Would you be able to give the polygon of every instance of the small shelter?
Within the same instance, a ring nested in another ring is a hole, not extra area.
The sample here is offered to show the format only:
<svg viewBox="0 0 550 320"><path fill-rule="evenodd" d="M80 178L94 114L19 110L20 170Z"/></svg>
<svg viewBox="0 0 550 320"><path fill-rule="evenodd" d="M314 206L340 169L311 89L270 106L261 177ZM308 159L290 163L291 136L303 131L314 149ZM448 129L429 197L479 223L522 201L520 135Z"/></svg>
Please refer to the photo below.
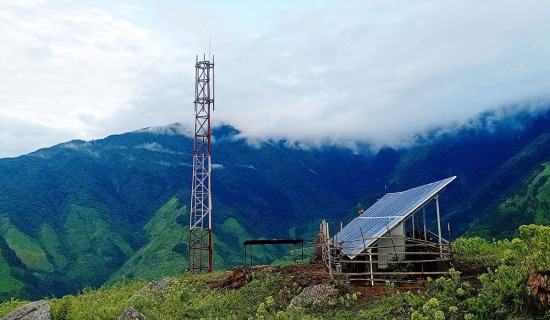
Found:
<svg viewBox="0 0 550 320"><path fill-rule="evenodd" d="M370 280L371 282L387 280L409 282L418 281L428 275L443 274L448 272L448 265L450 261L450 244L442 235L439 201L439 194L457 177L453 176L449 178L438 181L400 192L388 193L344 227L333 238L328 238L328 227L321 226L322 233L326 234L325 249L324 259L330 272L346 276L347 280ZM437 233L428 230L426 220L426 207L435 201L435 206L437 225Z"/></svg>

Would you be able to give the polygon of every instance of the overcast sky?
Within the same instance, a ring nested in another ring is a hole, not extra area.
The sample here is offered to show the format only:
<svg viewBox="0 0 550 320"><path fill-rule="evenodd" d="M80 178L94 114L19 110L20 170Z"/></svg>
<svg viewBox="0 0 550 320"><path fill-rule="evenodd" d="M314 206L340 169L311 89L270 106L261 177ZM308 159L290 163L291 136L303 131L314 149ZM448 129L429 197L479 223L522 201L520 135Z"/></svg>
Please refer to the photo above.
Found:
<svg viewBox="0 0 550 320"><path fill-rule="evenodd" d="M196 54L208 53L210 36L212 40L211 52L216 56L216 110L213 114L213 122L232 124L252 141L283 138L314 143L337 143L352 146L355 142L396 145L407 143L411 137L429 128L457 125L482 111L518 104L531 109L541 108L550 96L550 1L318 1L142 1L0 0L0 157L16 156L72 139L97 139L112 134L178 122L189 125L193 124L194 63Z"/></svg>

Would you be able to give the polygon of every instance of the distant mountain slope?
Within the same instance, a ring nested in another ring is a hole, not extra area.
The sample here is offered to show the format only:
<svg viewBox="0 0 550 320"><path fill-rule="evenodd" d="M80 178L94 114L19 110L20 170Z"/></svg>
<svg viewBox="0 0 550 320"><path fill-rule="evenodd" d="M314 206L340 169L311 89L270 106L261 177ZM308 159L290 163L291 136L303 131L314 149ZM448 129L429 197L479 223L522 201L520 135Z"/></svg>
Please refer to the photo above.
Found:
<svg viewBox="0 0 550 320"><path fill-rule="evenodd" d="M550 156L550 134L543 134L513 157L508 160L499 170L494 173L488 183L481 188L473 198L472 204L484 203L487 208L476 219L468 233L489 237L510 237L517 233L508 226L519 225L523 223L536 223L544 225L550 225L550 181L548 181Z"/></svg>
<svg viewBox="0 0 550 320"><path fill-rule="evenodd" d="M307 148L299 144L290 145L285 141L269 141L257 146L249 146L232 127L224 126L214 130L212 187L213 193L214 267L222 270L243 262L242 241L251 238L315 237L321 219L326 218L333 229L355 217L358 208L366 208L386 192L398 191L455 175L459 176L440 197L444 222L450 222L453 236L469 232L491 237L512 234L519 224L548 222L547 164L550 160L550 111L538 114L518 113L500 118L488 112L466 125L431 139L425 139L407 149L382 148L376 155L368 152L360 154L338 147ZM161 128L151 128L88 142L72 141L16 158L0 159L0 301L13 296L32 298L70 293L87 286L95 287L124 278L151 278L184 272L187 262L187 229L191 179L192 141L184 127L176 124ZM288 248L267 246L254 252L257 263L268 263L288 253Z"/></svg>
<svg viewBox="0 0 550 320"><path fill-rule="evenodd" d="M89 286L99 286L110 278L152 276L181 272L186 266L187 213L184 208L190 198L192 148L192 139L181 133L184 129L177 124L164 128L148 129L89 142L73 141L12 159L0 159L0 238L2 242L0 263L10 266L9 272L2 270L2 280L9 284L11 295L37 297L50 294L60 295ZM360 195L383 190L383 177L389 173L375 171L372 164L376 157L367 158L342 148L304 149L296 146L290 147L283 141L267 143L259 147L250 147L244 140L235 139L236 131L229 127L221 127L214 131L212 190L214 207L215 267L221 269L242 263L242 241L247 238L274 238L294 236L307 237L315 234L318 221L324 217L340 219L342 212L352 212ZM286 248L267 247L256 252L256 261L267 263L286 253Z"/></svg>
<svg viewBox="0 0 550 320"><path fill-rule="evenodd" d="M430 142L410 149L400 159L392 173L389 181L390 189L404 189L430 181L434 181L456 174L459 178L446 190L447 199L442 203L443 219L444 223L451 222L454 236L459 236L468 230L472 222L484 215L507 196L518 193L528 177L550 158L550 144L546 134L550 132L550 114L548 111L535 116L528 113L521 113L497 120L492 113L486 113L473 120L474 124L464 126L454 131L443 134ZM505 223L500 228L514 231L519 224ZM487 231L486 236L497 236L500 231Z"/></svg>

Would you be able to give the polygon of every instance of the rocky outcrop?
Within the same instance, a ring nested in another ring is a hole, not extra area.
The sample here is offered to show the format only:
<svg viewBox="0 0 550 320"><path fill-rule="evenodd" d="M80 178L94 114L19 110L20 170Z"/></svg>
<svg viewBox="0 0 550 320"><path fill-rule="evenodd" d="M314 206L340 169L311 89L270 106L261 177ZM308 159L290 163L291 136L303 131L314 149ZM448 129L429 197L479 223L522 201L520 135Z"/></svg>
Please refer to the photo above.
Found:
<svg viewBox="0 0 550 320"><path fill-rule="evenodd" d="M0 319L1 320L51 320L50 303L44 299L39 301L33 302L25 305L17 309L16 310Z"/></svg>
<svg viewBox="0 0 550 320"><path fill-rule="evenodd" d="M550 271L544 271L531 274L527 282L527 285L530 289L531 295L534 300L536 309L540 311L544 311L549 308L550 300Z"/></svg>
<svg viewBox="0 0 550 320"><path fill-rule="evenodd" d="M248 281L247 267L242 266L236 266L232 271L226 272L226 275L214 287L221 289L237 289L243 287Z"/></svg>
<svg viewBox="0 0 550 320"><path fill-rule="evenodd" d="M320 284L307 287L297 296L292 299L290 306L294 306L297 304L302 304L306 306L328 300L328 299L337 295L339 291L333 285L329 284Z"/></svg>
<svg viewBox="0 0 550 320"><path fill-rule="evenodd" d="M119 320L146 320L149 319L142 314L131 307L127 307L118 319Z"/></svg>

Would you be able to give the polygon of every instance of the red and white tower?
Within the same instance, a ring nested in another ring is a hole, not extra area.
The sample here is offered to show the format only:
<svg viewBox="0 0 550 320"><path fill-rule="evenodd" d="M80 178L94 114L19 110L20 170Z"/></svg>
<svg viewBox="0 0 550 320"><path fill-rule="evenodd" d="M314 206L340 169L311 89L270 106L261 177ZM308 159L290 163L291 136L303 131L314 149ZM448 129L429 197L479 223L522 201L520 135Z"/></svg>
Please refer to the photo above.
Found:
<svg viewBox="0 0 550 320"><path fill-rule="evenodd" d="M196 61L195 102L194 100L196 118L195 123L193 170L190 216L188 271L196 271L201 272L205 271L212 272L212 228L211 213L212 209L211 188L211 131L210 112L214 110L214 56L211 63L204 55L203 61L198 61L198 55Z"/></svg>

